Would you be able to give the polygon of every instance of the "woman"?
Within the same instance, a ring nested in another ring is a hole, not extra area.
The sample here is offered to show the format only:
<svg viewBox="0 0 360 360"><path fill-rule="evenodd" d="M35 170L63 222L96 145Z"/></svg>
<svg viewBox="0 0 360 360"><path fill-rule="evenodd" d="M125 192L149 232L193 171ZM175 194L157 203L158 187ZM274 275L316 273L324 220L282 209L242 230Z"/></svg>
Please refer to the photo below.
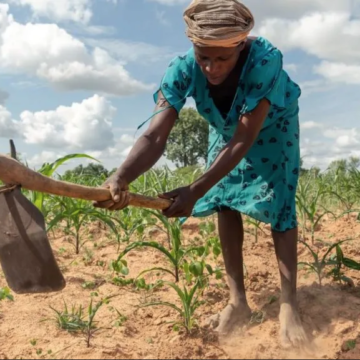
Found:
<svg viewBox="0 0 360 360"><path fill-rule="evenodd" d="M295 198L299 169L299 142L298 101L300 90L283 69L282 53L265 39L248 37L254 25L254 19L249 9L235 0L193 0L184 13L187 35L194 45L187 53L174 59L169 66L154 97L156 102L155 113L148 130L139 138L126 160L117 171L104 185L110 189L113 197L111 201L93 204L96 206L113 210L124 208L128 203L127 189L129 184L153 166L163 154L168 137L187 98L192 97L196 102L198 112L208 121L210 126L209 159L206 172L194 183L159 196L174 200L172 205L163 213L168 217L207 216L217 211L219 231L230 289L230 304L212 320L220 333L227 333L236 325L248 321L251 313L247 302L244 284L242 250L244 234L241 212L271 225L281 278L282 295L280 312L281 338L285 346L303 343L306 339L296 307L297 247L297 225Z"/></svg>

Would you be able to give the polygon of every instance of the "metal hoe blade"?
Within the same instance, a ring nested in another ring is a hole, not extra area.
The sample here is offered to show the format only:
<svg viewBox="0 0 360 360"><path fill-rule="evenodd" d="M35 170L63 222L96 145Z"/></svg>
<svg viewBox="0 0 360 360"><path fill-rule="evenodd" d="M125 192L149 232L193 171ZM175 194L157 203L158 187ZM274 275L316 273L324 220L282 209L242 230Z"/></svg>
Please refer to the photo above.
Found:
<svg viewBox="0 0 360 360"><path fill-rule="evenodd" d="M19 294L32 293L44 293L58 291L62 290L66 284L52 251L46 232L44 217L38 208L27 199L21 192L20 187L14 189L0 192L0 262L7 282L9 286L14 292ZM15 147L11 141L12 157L16 157Z"/></svg>

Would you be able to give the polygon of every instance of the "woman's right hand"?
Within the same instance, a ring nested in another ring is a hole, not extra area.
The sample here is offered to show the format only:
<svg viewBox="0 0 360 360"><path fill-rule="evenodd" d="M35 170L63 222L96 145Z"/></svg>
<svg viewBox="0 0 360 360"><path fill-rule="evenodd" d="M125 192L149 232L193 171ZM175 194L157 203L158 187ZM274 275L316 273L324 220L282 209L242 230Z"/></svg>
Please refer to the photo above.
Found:
<svg viewBox="0 0 360 360"><path fill-rule="evenodd" d="M128 184L120 174L114 173L103 183L101 187L109 189L112 199L100 202L94 202L93 205L94 207L107 209L113 211L122 209L128 206L129 202L129 196L128 192L129 188Z"/></svg>

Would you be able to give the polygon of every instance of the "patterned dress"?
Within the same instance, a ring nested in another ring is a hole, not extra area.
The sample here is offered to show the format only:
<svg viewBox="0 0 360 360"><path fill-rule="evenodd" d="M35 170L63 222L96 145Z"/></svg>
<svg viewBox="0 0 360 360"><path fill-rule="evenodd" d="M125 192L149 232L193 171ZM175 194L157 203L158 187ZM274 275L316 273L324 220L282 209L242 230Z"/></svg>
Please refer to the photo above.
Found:
<svg viewBox="0 0 360 360"><path fill-rule="evenodd" d="M299 86L293 82L284 70L282 53L268 41L260 36L251 43L248 56L239 78L235 97L230 110L224 119L210 95L207 80L195 60L193 47L185 55L174 58L170 63L161 81L160 88L168 103L179 112L189 96L196 101L197 112L209 122L209 149L207 167L209 167L223 148L230 140L235 131L241 115L254 109L263 98L267 98L271 104L268 115L259 134L252 147L236 167L212 188L195 205L192 216L197 217L207 216L226 208L238 211L262 222L271 224L272 229L279 232L287 231L297 226L296 207L295 197L300 167L298 100L301 94ZM157 102L157 92L153 99Z"/></svg>

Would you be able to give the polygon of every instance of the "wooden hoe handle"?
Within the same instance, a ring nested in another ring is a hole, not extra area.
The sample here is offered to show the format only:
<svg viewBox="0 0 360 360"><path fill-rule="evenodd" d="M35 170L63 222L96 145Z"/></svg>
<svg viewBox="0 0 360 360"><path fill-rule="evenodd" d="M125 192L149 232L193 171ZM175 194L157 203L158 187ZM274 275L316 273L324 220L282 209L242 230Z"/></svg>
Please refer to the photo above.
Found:
<svg viewBox="0 0 360 360"><path fill-rule="evenodd" d="M5 184L14 185L20 185L24 188L29 190L56 195L92 201L103 201L111 199L111 195L108 189L84 186L63 181L56 180L41 174L28 168L17 161L8 156L0 154L0 178ZM168 208L172 203L170 200L150 197L130 193L129 205L139 207L161 210Z"/></svg>

